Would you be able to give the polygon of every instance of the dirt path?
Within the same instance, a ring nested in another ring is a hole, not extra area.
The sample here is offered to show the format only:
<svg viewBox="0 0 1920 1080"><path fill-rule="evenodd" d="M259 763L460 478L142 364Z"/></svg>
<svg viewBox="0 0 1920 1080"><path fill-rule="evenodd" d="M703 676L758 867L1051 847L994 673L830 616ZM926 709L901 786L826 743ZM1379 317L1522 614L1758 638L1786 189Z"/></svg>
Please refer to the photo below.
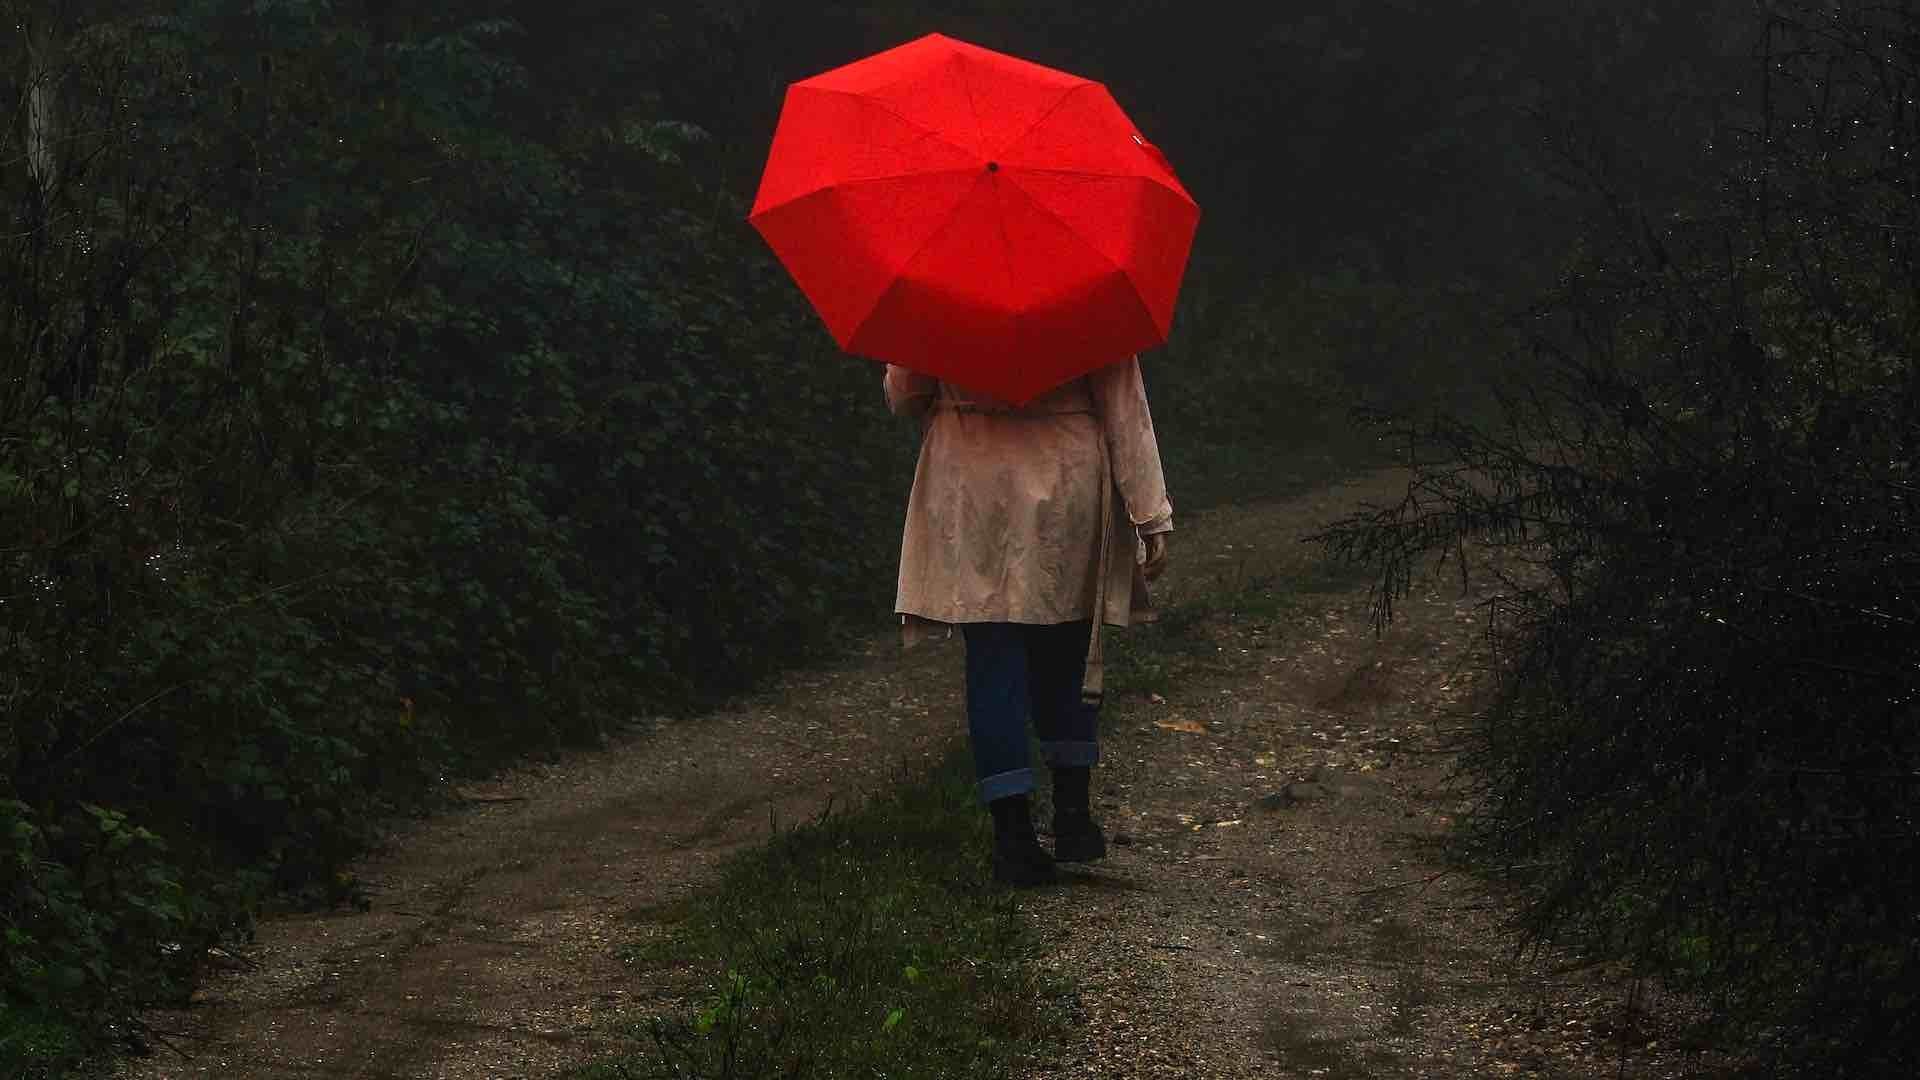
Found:
<svg viewBox="0 0 1920 1080"><path fill-rule="evenodd" d="M1029 910L1082 990L1083 1017L1065 1056L1035 1074L1101 1077L1697 1076L1714 1063L1672 1043L1669 1028L1626 1012L1616 989L1513 960L1496 933L1502 902L1466 876L1438 874L1434 843L1456 810L1432 736L1433 718L1466 699L1474 679L1462 662L1476 631L1474 601L1449 588L1422 592L1384 640L1367 630L1364 588L1330 593L1282 617L1211 618L1193 629L1220 657L1158 702L1136 692L1111 702L1097 796L1116 843L1112 859L1030 899ZM268 920L242 966L210 980L190 1010L154 1019L158 1027L190 1033L190 1059L165 1052L123 1070L126 1077L532 1078L621 1049L621 1021L665 991L627 970L619 955L654 911L708 882L725 856L766 836L770 816L791 822L890 782L902 762L929 759L959 730L959 649L949 646L900 655L884 641L841 669L797 676L738 707L472 788L466 809L419 823L360 870L373 891L373 911ZM1391 497L1396 479L1384 474L1278 504L1220 512L1182 525L1173 588L1218 575L1297 574L1314 554L1296 540L1362 499Z"/></svg>
<svg viewBox="0 0 1920 1080"><path fill-rule="evenodd" d="M711 880L728 854L767 838L771 820L790 823L816 814L831 799L843 805L894 780L903 762L925 761L944 750L958 706L957 683L942 652L906 654L878 644L839 670L800 674L737 707L463 789L467 807L416 824L394 837L387 851L357 869L372 894L372 910L268 919L235 968L209 980L189 1010L151 1018L157 1028L181 1033L188 1059L164 1050L121 1071L127 1079L331 1077L456 1080L541 1077L622 1048L621 1021L661 992L628 970L619 955L650 916Z"/></svg>
<svg viewBox="0 0 1920 1080"><path fill-rule="evenodd" d="M1688 1046L1681 1003L1633 997L1622 980L1568 972L1552 958L1520 958L1501 930L1512 900L1473 876L1448 871L1438 845L1464 804L1442 736L1468 705L1481 675L1482 593L1462 593L1457 578L1416 589L1384 636L1372 633L1365 586L1336 588L1277 612L1252 600L1238 615L1223 610L1182 631L1204 657L1163 699L1136 694L1111 703L1098 798L1109 826L1129 843L1034 905L1034 920L1052 935L1055 963L1079 981L1085 1022L1068 1054L1033 1075L1115 1077L1704 1077L1729 1071L1721 1055ZM1284 582L1310 576L1317 551L1297 539L1361 499L1383 501L1399 494L1397 477L1382 475L1278 506L1233 509L1211 516L1183 574Z"/></svg>

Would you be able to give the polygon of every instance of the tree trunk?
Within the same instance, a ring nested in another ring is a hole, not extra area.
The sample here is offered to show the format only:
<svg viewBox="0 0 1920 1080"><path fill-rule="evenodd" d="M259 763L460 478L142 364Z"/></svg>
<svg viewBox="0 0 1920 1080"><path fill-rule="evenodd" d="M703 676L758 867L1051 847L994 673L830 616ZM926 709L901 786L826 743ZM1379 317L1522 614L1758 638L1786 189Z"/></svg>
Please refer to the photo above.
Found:
<svg viewBox="0 0 1920 1080"><path fill-rule="evenodd" d="M58 57L59 49L54 15L50 11L29 15L25 28L27 42L26 139L28 167L45 200L51 200L60 180L61 140L58 88L59 70Z"/></svg>

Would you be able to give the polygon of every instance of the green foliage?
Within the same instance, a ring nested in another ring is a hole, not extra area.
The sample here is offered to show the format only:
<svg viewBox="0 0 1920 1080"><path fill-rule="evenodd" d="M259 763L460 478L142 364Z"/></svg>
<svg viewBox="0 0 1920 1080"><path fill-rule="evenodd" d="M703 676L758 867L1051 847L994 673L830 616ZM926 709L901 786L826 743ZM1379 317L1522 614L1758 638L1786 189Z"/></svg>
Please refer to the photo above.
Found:
<svg viewBox="0 0 1920 1080"><path fill-rule="evenodd" d="M808 310L744 225L741 200L700 180L698 129L665 115L647 92L582 113L558 89L569 54L536 51L487 3L381 15L293 1L237 9L210 2L137 11L68 7L30 63L0 64L0 97L50 87L59 101L54 182L12 167L0 175L0 624L0 825L13 830L0 907L10 938L0 988L7 1053L68 1054L130 1010L174 995L203 950L277 894L320 903L353 898L343 867L381 815L417 799L433 779L737 690L774 666L832 646L836 625L880 609L907 448L883 418L874 369L828 355ZM14 118L1 131L0 162L37 136ZM833 423L853 409L874 414L871 426Z"/></svg>
<svg viewBox="0 0 1920 1080"><path fill-rule="evenodd" d="M9 1075L25 1080L38 1080L67 1075L85 1060L87 1045L87 1032L74 1018L0 1002L0 1066L7 1067Z"/></svg>
<svg viewBox="0 0 1920 1080"><path fill-rule="evenodd" d="M1476 722L1468 757L1484 796L1472 840L1483 858L1534 867L1526 930L1658 970L1715 1001L1725 1017L1767 1032L1777 1062L1823 1074L1911 1076L1920 968L1916 794L1920 560L1912 482L1920 440L1920 371L1914 356L1920 143L1913 124L1915 16L1874 4L1777 5L1761 38L1763 94L1717 150L1717 184L1650 214L1603 188L1620 215L1531 322L1541 377L1509 397L1504 424L1400 423L1417 473L1404 503L1346 522L1327 539L1382 573L1383 617L1424 558L1466 556L1471 538L1508 550L1508 587L1493 628L1505 660L1501 688Z"/></svg>
<svg viewBox="0 0 1920 1080"><path fill-rule="evenodd" d="M5 859L4 927L6 1004L0 1016L0 1062L11 1075L54 1075L77 1060L92 1026L111 1022L132 1005L178 996L197 964L209 928L205 908L183 886L160 838L116 811L82 802L60 822L42 825L24 803L0 799L0 856Z"/></svg>
<svg viewBox="0 0 1920 1080"><path fill-rule="evenodd" d="M703 1002L687 1016L659 1018L647 1026L653 1050L576 1073L580 1080L781 1076L997 1077L1043 1046L1065 1018L1061 994L1034 965L1035 946L1019 918L1014 895L987 887L985 819L976 802L968 757L958 750L929 775L904 777L897 791L853 812L830 812L807 824L778 832L768 845L738 859L708 894L692 902L670 945L648 949L650 965L693 963L710 972Z"/></svg>

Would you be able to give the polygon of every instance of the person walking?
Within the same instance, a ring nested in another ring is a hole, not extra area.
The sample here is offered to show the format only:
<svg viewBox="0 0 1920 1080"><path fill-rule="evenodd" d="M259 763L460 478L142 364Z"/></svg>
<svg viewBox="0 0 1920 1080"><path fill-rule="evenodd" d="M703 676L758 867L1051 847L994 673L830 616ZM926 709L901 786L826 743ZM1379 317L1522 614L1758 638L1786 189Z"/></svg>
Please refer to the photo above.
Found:
<svg viewBox="0 0 1920 1080"><path fill-rule="evenodd" d="M1017 407L890 364L884 375L885 398L892 413L922 420L923 440L903 533L895 609L909 645L940 625L959 627L965 642L966 715L979 797L993 816L993 875L1005 885L1036 885L1055 880L1055 862L1090 862L1106 855L1106 839L1090 808L1091 769L1099 762L1098 715L1104 681L1100 627L1148 621L1153 614L1146 588L1166 567L1173 514L1138 360L1135 356L1080 377ZM1039 844L1029 808L1035 781L1027 743L1030 718L1052 776L1054 851Z"/></svg>

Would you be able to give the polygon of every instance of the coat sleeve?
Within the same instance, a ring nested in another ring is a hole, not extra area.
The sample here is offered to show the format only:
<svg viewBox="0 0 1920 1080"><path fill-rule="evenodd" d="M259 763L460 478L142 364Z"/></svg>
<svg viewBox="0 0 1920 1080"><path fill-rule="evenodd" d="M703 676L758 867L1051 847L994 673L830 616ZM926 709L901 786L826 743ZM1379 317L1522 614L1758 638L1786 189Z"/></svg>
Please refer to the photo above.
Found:
<svg viewBox="0 0 1920 1080"><path fill-rule="evenodd" d="M938 381L932 377L916 373L904 368L887 364L884 377L884 390L889 409L893 414L911 417L922 417L931 406L938 389Z"/></svg>
<svg viewBox="0 0 1920 1080"><path fill-rule="evenodd" d="M1172 507L1166 491L1162 464L1137 356L1088 375L1089 385L1107 440L1116 483L1131 520L1141 535L1173 531Z"/></svg>

